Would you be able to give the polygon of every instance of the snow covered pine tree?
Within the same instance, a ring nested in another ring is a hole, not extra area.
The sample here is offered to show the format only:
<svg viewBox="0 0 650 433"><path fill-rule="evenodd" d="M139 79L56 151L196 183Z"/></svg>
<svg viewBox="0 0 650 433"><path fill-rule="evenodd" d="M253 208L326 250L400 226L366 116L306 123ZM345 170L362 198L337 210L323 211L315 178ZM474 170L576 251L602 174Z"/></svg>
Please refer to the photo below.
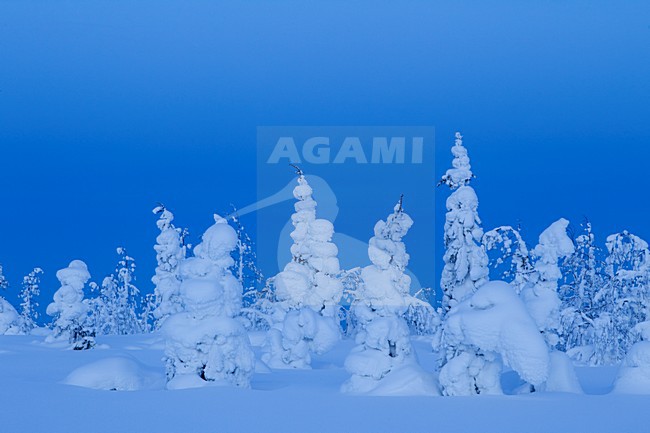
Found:
<svg viewBox="0 0 650 433"><path fill-rule="evenodd" d="M182 307L179 296L180 283L180 264L186 255L186 248L183 241L182 230L173 226L174 215L161 204L153 209L153 213L159 215L157 226L160 232L156 239L156 244L153 248L156 252L157 266L152 281L155 286L155 307L153 314L156 321L155 328L159 329L168 316L181 311Z"/></svg>
<svg viewBox="0 0 650 433"><path fill-rule="evenodd" d="M215 214L215 223L203 234L201 243L194 248L194 257L183 260L180 270L182 280L179 293L184 310L168 317L162 327L162 331L166 338L166 349L168 389L199 387L211 384L230 384L248 388L255 360L246 331L236 318L240 311L242 302L242 287L230 271L234 263L231 254L237 243L236 231L226 223L225 219Z"/></svg>
<svg viewBox="0 0 650 433"><path fill-rule="evenodd" d="M409 330L404 315L409 304L411 279L405 272L409 258L402 240L414 222L404 211L401 197L399 203L394 207L394 211L385 221L379 220L374 227L374 235L369 242L368 254L372 264L361 271L361 281L353 308L357 320L358 332L356 339L358 345L345 360L345 368L353 375L342 387L342 392L382 394L383 390L391 395L395 395L395 390L411 395L436 393L435 387L430 378L419 366L411 344Z"/></svg>
<svg viewBox="0 0 650 433"><path fill-rule="evenodd" d="M39 304L33 299L40 294L40 276L43 272L43 269L36 267L28 275L23 278L23 288L20 293L21 303L20 324L22 333L29 334L36 326L36 321L38 317L38 313L36 310Z"/></svg>
<svg viewBox="0 0 650 433"><path fill-rule="evenodd" d="M340 271L337 246L331 242L334 231L332 222L316 218L316 202L312 197L312 191L302 171L298 169L298 184L292 192L297 201L292 219L294 230L291 234L294 243L291 247L292 259L274 279L277 300L276 304L278 321L269 332L262 360L272 368L309 368L311 361L310 352L323 353L331 349L340 338L339 326L337 322L338 304L342 296L343 290L342 283L335 277Z"/></svg>
<svg viewBox="0 0 650 433"><path fill-rule="evenodd" d="M84 299L83 289L90 276L86 264L80 260L73 260L67 267L60 270L55 274L61 285L54 295L54 300L46 309L47 314L54 317L53 332L48 338L49 342L66 339L73 345L73 349L78 350L91 349L95 344L94 333L88 325L88 306Z"/></svg>

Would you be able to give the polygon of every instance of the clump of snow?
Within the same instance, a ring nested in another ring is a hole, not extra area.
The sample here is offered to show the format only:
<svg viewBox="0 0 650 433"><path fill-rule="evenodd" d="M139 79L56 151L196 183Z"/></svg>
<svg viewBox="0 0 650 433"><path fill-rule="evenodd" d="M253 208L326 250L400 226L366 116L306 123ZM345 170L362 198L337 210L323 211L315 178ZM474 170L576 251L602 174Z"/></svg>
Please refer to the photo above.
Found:
<svg viewBox="0 0 650 433"><path fill-rule="evenodd" d="M159 389L164 388L165 381L162 373L148 367L139 362L135 358L124 356L115 356L102 359L85 365L78 368L71 372L63 382L65 384L95 389L119 391L129 391Z"/></svg>
<svg viewBox="0 0 650 433"><path fill-rule="evenodd" d="M54 300L46 309L47 314L55 317L53 334L49 340L58 339L67 339L74 345L74 349L88 349L95 345L93 332L88 328L88 305L83 301L84 296L83 289L90 276L86 264L80 260L73 260L67 267L60 270L55 274L61 285L54 295Z"/></svg>
<svg viewBox="0 0 650 433"><path fill-rule="evenodd" d="M229 269L233 263L231 252L235 247L237 240L235 230L227 224L226 220L215 214L215 224L204 233L201 243L194 248L195 257L183 260L180 270L182 281L179 291L184 310L169 317L163 325L162 330L167 339L166 350L169 383L168 388L172 389L211 384L232 384L248 388L254 368L254 357L247 334L240 323L235 318L241 307L242 287Z"/></svg>
<svg viewBox="0 0 650 433"><path fill-rule="evenodd" d="M298 184L294 189L293 194L297 201L294 206L295 212L291 218L294 229L290 235L294 242L291 247L292 259L279 274L273 278L277 302L273 325L264 348L262 359L268 365L275 368L307 368L311 362L309 352L321 353L330 349L340 338L337 321L338 307L343 291L343 287L337 276L340 271L337 246L331 242L335 229L330 221L316 218L316 203L312 197L312 190L303 174L299 172Z"/></svg>
<svg viewBox="0 0 650 433"><path fill-rule="evenodd" d="M546 345L533 320L511 285L500 281L494 281L485 284L471 297L450 311L444 326L444 340L450 351L449 360L441 369L439 379L444 395L501 394L500 375L504 363L519 374L521 378L534 385L540 385L547 379L549 372L549 357Z"/></svg>

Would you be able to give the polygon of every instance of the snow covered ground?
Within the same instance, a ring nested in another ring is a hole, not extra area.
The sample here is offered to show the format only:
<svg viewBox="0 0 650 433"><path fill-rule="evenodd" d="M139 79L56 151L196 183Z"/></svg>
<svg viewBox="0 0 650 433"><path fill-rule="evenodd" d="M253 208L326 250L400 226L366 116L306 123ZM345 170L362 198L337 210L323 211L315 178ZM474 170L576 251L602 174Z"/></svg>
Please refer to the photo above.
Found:
<svg viewBox="0 0 650 433"><path fill-rule="evenodd" d="M539 393L524 395L458 397L367 397L342 394L339 387L350 376L343 367L344 359L355 344L346 338L327 354L314 356L311 370L268 370L259 362L249 390L230 387L215 387L170 391L164 389L163 340L156 334L130 336L99 337L94 350L76 351L54 344L46 344L41 336L0 336L0 433L51 432L159 432L496 432L562 432L648 433L647 412L650 396L609 394L618 369L612 367L578 367L577 372L586 395ZM414 337L414 344L421 366L432 372L434 361L428 337ZM519 384L517 376L511 372L502 377L504 392L511 393ZM251 340L259 359L263 334L251 334ZM127 389L138 389L133 391L110 391L91 387Z"/></svg>

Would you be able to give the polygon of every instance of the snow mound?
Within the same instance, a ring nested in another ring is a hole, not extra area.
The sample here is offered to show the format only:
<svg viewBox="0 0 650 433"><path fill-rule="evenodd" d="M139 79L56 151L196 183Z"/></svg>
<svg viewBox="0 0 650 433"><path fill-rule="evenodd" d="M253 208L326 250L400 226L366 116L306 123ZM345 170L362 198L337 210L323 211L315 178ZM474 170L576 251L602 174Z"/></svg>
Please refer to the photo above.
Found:
<svg viewBox="0 0 650 433"><path fill-rule="evenodd" d="M440 393L436 384L434 375L426 372L419 365L415 359L410 359L401 365L391 368L390 372L379 381L372 377L366 376L354 375L342 385L341 391L345 393L361 395L380 396L439 396ZM375 360L385 361L385 357L374 356L377 352L366 351L358 354L360 361L362 356L368 358L364 360L371 362ZM346 362L346 368L350 369L349 365L351 358L350 356Z"/></svg>
<svg viewBox="0 0 650 433"><path fill-rule="evenodd" d="M123 356L116 356L99 360L80 367L71 372L63 382L65 384L94 389L121 391L129 391L159 389L163 389L165 385L164 374L142 364L134 358Z"/></svg>
<svg viewBox="0 0 650 433"><path fill-rule="evenodd" d="M650 341L640 341L631 347L625 359L621 365L613 390L614 393L629 394L650 394Z"/></svg>
<svg viewBox="0 0 650 433"><path fill-rule="evenodd" d="M578 380L572 361L566 353L557 351L553 351L549 354L550 360L549 375L547 381L540 389L547 392L564 392L578 394L583 394L582 388Z"/></svg>
<svg viewBox="0 0 650 433"><path fill-rule="evenodd" d="M455 345L470 344L485 352L493 352L501 356L503 362L517 372L521 378L534 385L538 385L547 380L549 369L549 354L544 340L522 302L511 285L501 281L493 281L485 284L470 298L451 310L446 322L444 331L446 339Z"/></svg>

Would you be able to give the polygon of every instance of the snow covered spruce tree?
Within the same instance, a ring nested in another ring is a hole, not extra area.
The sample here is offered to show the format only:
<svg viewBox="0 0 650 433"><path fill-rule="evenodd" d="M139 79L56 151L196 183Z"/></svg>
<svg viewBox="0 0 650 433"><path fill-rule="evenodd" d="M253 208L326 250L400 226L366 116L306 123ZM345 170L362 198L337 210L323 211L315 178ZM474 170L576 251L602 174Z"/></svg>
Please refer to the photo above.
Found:
<svg viewBox="0 0 650 433"><path fill-rule="evenodd" d="M471 170L467 149L463 146L461 134L457 132L455 136L455 145L451 148L454 158L452 163L453 167L446 172L439 184L445 184L453 191L446 203L447 210L444 233L445 252L444 257L445 265L442 272L441 285L443 293L442 306L445 313L455 305L471 296L478 288L488 280L488 258L480 243L483 233L480 219L478 215L478 198L473 188L469 185L471 180L474 176Z"/></svg>
<svg viewBox="0 0 650 433"><path fill-rule="evenodd" d="M156 239L155 246L157 265L152 282L154 283L155 307L153 314L155 321L155 328L159 329L167 317L182 310L179 294L180 282L180 264L186 255L186 247L183 240L183 231L173 225L174 215L161 204L153 209L153 213L159 215L157 226L160 232Z"/></svg>
<svg viewBox="0 0 650 433"><path fill-rule="evenodd" d="M94 334L88 323L88 306L84 299L83 289L90 276L86 264L80 260L73 260L67 267L60 270L55 274L61 285L54 295L54 300L46 309L47 314L54 317L53 333L48 337L47 341L67 340L73 345L73 349L78 350L90 349L95 345Z"/></svg>
<svg viewBox="0 0 650 433"><path fill-rule="evenodd" d="M484 362L486 354L475 346L465 344L448 332L447 315L452 313L455 307L473 295L488 279L488 258L483 248L479 243L483 235L478 214L478 199L474 190L469 184L474 175L471 170L470 161L466 149L463 145L461 134L457 132L455 136L455 144L452 148L453 160L453 167L447 171L439 184L446 184L453 191L446 203L447 211L445 225L444 242L446 250L444 256L445 265L442 272L441 287L443 292L442 307L444 319L441 338L434 341L434 350L438 351L441 358L440 386L444 395L473 394L480 393L485 387L480 384L481 367L492 368ZM450 371L470 377L473 385L468 387L459 387L453 381ZM464 373L459 372L464 369Z"/></svg>
<svg viewBox="0 0 650 433"><path fill-rule="evenodd" d="M385 221L379 220L374 227L374 235L369 242L368 254L372 264L361 271L361 281L353 308L358 330L356 338L357 346L346 359L345 368L353 375L342 387L343 392L360 393L391 393L398 389L403 392L412 393L426 392L427 376L418 366L416 356L411 344L409 330L404 315L409 304L410 277L404 273L409 259L402 239L414 222L404 211L401 197L392 214ZM416 373L401 375L395 372L406 369ZM429 383L429 390L435 390L435 386Z"/></svg>
<svg viewBox="0 0 650 433"><path fill-rule="evenodd" d="M543 334L550 348L554 348L559 344L560 312L561 302L558 295L558 283L562 276L559 260L574 253L574 243L568 236L566 231L569 224L568 220L561 218L543 231L539 238L539 242L532 252L536 260L534 265L535 273L529 284L525 287L521 293L522 298L539 329Z"/></svg>
<svg viewBox="0 0 650 433"><path fill-rule="evenodd" d="M340 271L337 246L331 242L334 231L332 222L316 218L316 202L312 197L312 190L302 172L298 168L298 184L292 192L297 200L292 218L294 229L290 236L294 242L291 247L292 259L273 280L275 288L277 310L275 316L275 322L268 334L263 361L272 368L309 368L311 361L311 353L323 353L331 349L341 336L337 321L339 304L343 290L341 282L336 277Z"/></svg>
<svg viewBox="0 0 650 433"><path fill-rule="evenodd" d="M180 267L181 283L179 293L183 310L168 317L162 327L162 332L166 336L167 388L174 389L205 386L210 383L217 384L230 384L248 388L254 368L254 356L245 330L236 318L240 312L242 300L242 287L230 270L234 263L231 254L236 246L237 238L235 230L227 224L225 219L215 214L215 223L203 234L201 243L194 248L194 257L183 260Z"/></svg>
<svg viewBox="0 0 650 433"><path fill-rule="evenodd" d="M23 287L19 295L21 300L20 325L22 333L29 334L36 326L36 321L38 318L38 313L36 309L39 305L35 299L40 293L40 276L43 272L43 269L36 267L28 275L23 278Z"/></svg>

